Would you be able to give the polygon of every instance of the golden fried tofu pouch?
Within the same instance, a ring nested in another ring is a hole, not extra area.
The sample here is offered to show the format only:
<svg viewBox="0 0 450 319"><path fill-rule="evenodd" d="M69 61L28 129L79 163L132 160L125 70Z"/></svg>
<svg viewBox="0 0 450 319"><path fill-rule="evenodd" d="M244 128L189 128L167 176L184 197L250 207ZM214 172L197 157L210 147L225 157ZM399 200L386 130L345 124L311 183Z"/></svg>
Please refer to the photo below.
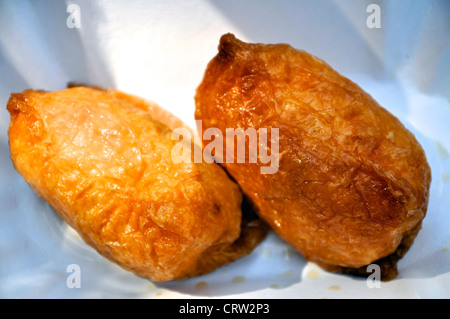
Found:
<svg viewBox="0 0 450 319"><path fill-rule="evenodd" d="M203 79L196 92L196 120L201 121L201 134L213 126L225 132L226 128L279 129L278 170L273 174L261 174L262 162L250 163L226 162L222 164L258 209L258 213L280 237L292 245L307 259L330 271L368 275L366 265L377 263L380 267L382 280L389 280L397 275L396 262L408 249L419 230L426 214L431 178L430 169L423 150L413 135L400 122L357 85L334 70L323 61L301 50L297 50L286 44L260 44L244 43L230 33L221 37L218 54L209 63ZM204 139L203 144L211 142Z"/></svg>
<svg viewBox="0 0 450 319"><path fill-rule="evenodd" d="M83 87L76 87L54 92L28 90L10 97L7 108L11 116L9 131L11 157L16 169L39 196L49 203L63 219L79 233L84 240L101 254L126 269L155 281L182 279L206 273L247 254L264 238L265 228L262 222L253 220L243 220L242 206L242 194L239 188L217 164L195 163L177 163L171 159L173 146L180 141L171 138L172 130L153 116L154 113L165 122L175 126L181 122L170 117L159 108L141 99L121 92Z"/></svg>

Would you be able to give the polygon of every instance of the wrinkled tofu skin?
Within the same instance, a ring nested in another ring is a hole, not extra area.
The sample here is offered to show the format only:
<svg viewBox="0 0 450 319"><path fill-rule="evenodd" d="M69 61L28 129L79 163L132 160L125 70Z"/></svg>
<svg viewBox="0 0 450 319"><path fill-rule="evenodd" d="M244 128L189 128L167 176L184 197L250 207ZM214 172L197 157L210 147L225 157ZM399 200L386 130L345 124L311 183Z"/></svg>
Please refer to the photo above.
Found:
<svg viewBox="0 0 450 319"><path fill-rule="evenodd" d="M16 169L33 189L56 210L59 215L80 234L83 239L101 254L126 269L155 281L163 281L187 278L209 272L249 253L265 236L263 223L256 221L242 221L242 194L237 186L217 164L173 163L170 152L177 141L171 139L171 129L157 119L155 115L168 125L181 125L181 121L171 118L159 108L141 99L121 92L81 87L75 87L56 92L45 92L30 90L11 95L7 108L11 115L9 134L11 157Z"/></svg>
<svg viewBox="0 0 450 319"><path fill-rule="evenodd" d="M265 220L278 235L294 247L306 258L331 271L360 274L366 272L366 265L378 262L382 270L382 278L388 280L397 276L396 262L408 249L419 230L426 214L431 178L430 169L423 150L416 139L399 120L382 107L367 93L356 84L338 73L322 60L286 44L256 44L242 42L230 33L221 37L218 54L209 62L203 79L196 92L196 120L201 121L202 134L207 128L216 127L225 132L225 128L279 128L279 168L275 174L261 174L260 163L226 163L222 164L254 204L260 217Z"/></svg>

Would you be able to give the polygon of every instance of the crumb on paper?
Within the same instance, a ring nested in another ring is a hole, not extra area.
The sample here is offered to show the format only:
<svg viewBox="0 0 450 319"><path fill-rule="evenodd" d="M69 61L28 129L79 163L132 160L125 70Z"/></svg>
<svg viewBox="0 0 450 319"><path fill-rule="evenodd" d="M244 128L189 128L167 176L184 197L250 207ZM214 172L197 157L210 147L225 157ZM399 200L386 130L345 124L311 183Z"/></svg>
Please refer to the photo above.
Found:
<svg viewBox="0 0 450 319"><path fill-rule="evenodd" d="M246 280L245 276L237 276L233 277L232 281L233 283L237 283L244 282Z"/></svg>

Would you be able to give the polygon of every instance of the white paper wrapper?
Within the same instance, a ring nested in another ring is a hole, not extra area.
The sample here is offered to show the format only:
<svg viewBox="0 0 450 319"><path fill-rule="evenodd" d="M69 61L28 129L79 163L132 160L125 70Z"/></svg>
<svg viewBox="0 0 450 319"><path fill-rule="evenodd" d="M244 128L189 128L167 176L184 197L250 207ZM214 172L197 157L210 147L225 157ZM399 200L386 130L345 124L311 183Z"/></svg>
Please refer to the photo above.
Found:
<svg viewBox="0 0 450 319"><path fill-rule="evenodd" d="M180 1L95 1L85 0L63 1L32 1L2 0L0 4L0 105L0 219L0 298L196 298L201 297L244 298L450 298L450 103L450 3L446 1L307 1ZM371 289L366 280L326 272L306 261L272 233L251 255L207 275L187 280L160 284L135 276L103 258L87 245L27 185L13 167L9 153L7 133L9 121L6 105L10 93L29 89L62 90L69 80L114 88L154 101L194 127L194 93L203 76L206 65L216 53L220 35L230 31L243 41L273 43L285 42L316 55L369 92L378 102L395 115L413 132L424 148L431 166L433 179L428 214L412 248L399 263L399 278ZM70 288L67 281L71 273L67 267L72 264L79 265L81 288ZM381 28L369 28L373 11L367 9L371 3L380 7ZM78 5L80 28L70 27L75 23L71 4Z"/></svg>

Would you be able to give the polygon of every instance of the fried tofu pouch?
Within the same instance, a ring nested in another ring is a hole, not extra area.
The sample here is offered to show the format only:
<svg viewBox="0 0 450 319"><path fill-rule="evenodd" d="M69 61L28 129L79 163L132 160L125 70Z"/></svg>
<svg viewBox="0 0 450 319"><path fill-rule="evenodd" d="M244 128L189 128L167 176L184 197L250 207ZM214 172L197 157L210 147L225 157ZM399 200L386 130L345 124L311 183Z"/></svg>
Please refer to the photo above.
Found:
<svg viewBox="0 0 450 319"><path fill-rule="evenodd" d="M218 164L188 163L173 161L171 151L177 140L172 140L169 125L182 125L180 121L170 116L160 108L141 99L121 92L83 87L75 87L55 92L27 90L22 93L12 94L7 105L11 118L9 133L11 157L16 169L40 197L49 203L64 220L79 233L84 240L102 255L126 269L155 281L182 279L204 274L247 254L264 238L265 230L263 223L257 220L243 220L242 206L242 192ZM159 121L154 114L168 125Z"/></svg>
<svg viewBox="0 0 450 319"><path fill-rule="evenodd" d="M405 254L419 230L427 210L431 173L423 150L414 136L392 115L356 84L339 74L323 61L301 50L297 50L286 44L255 44L242 42L230 33L222 36L217 54L209 63L196 95L196 120L201 120L202 133L210 127L216 127L225 132L225 128L279 128L279 167L275 174L261 174L261 163L222 163L257 208L259 216L267 222L275 232L307 259L331 271L368 276L367 264L377 263L380 267L382 280L390 280L397 276L396 262Z"/></svg>

